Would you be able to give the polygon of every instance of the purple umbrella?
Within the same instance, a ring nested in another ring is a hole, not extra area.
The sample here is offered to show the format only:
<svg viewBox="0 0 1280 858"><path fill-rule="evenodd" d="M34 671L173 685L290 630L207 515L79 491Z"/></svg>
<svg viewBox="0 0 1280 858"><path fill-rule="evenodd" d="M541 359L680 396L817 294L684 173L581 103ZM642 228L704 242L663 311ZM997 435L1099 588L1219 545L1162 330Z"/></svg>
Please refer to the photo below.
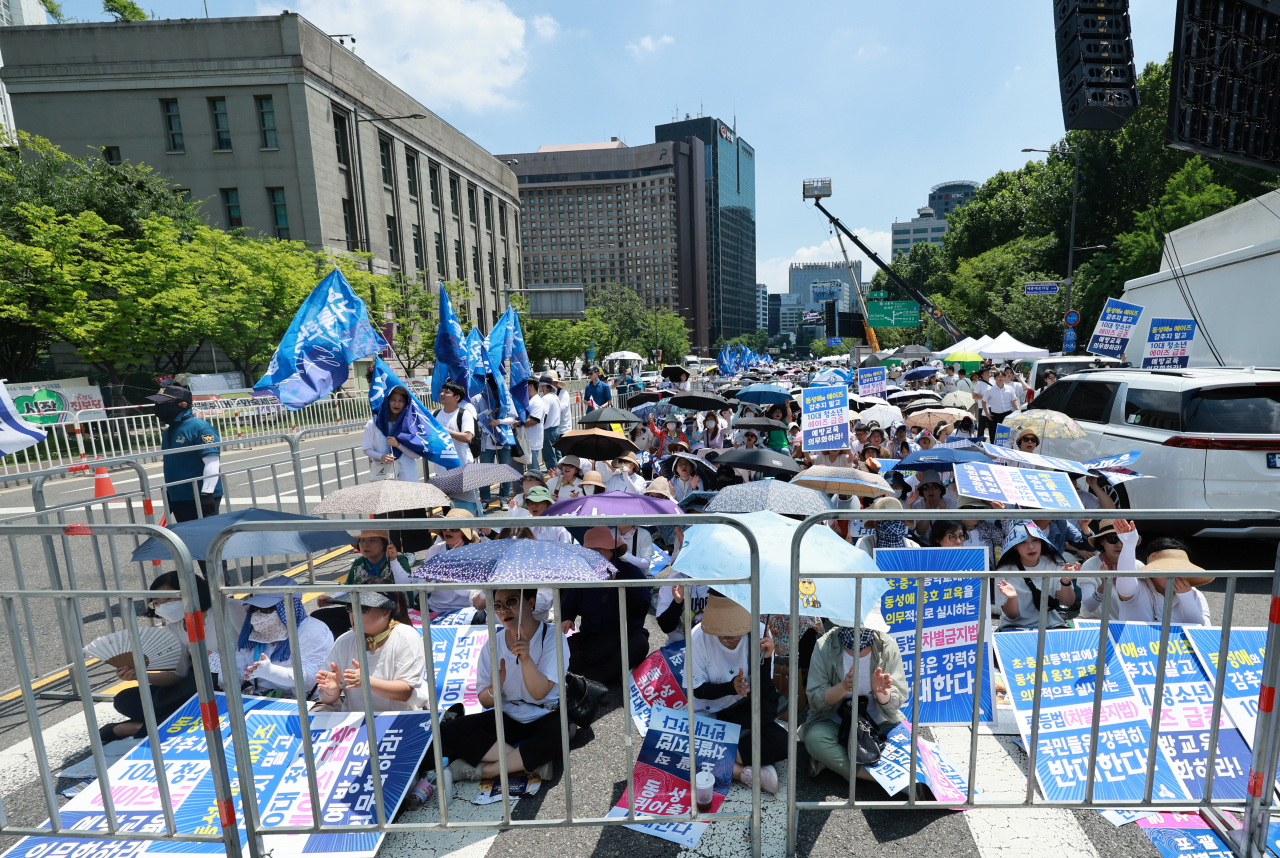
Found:
<svg viewBox="0 0 1280 858"><path fill-rule="evenodd" d="M545 515L549 516L568 515L653 515L680 514L681 510L674 502L665 499L619 491L605 493L558 501L548 508Z"/></svg>
<svg viewBox="0 0 1280 858"><path fill-rule="evenodd" d="M458 495L476 489L500 483L517 482L522 479L522 474L508 465L492 463L474 463L448 470L427 481L447 495Z"/></svg>
<svg viewBox="0 0 1280 858"><path fill-rule="evenodd" d="M502 539L466 545L440 553L414 568L411 573L413 577L438 582L477 585L512 584L520 585L549 582L578 582L606 580L617 570L597 552L578 545L526 539Z"/></svg>

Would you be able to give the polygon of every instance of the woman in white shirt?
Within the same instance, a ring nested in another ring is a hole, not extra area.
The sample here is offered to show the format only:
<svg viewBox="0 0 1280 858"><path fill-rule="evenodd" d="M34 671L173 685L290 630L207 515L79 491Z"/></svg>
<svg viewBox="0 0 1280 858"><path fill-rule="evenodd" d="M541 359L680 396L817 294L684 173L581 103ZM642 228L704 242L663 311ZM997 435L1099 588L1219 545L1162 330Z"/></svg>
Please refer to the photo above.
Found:
<svg viewBox="0 0 1280 858"><path fill-rule="evenodd" d="M302 687L305 695L315 686L317 673L325 666L334 642L333 634L325 623L308 616L299 597L294 595L290 597L288 610L283 595L263 593L247 597L248 612L241 627L236 654L237 669L242 680L252 685L254 694L291 698L295 696L294 667L285 611L291 610L295 618L302 673ZM260 586L289 586L297 582L284 575L262 581Z"/></svg>
<svg viewBox="0 0 1280 858"><path fill-rule="evenodd" d="M417 579L431 581L425 570L425 566L436 556L464 545L475 543L480 537L473 528L462 526L462 522L451 522L452 526L436 531L439 538L422 556L421 563L412 570L412 576ZM428 610L431 614L473 608L471 590L434 590L429 593ZM454 508L446 515L444 519L474 519L470 511Z"/></svg>
<svg viewBox="0 0 1280 858"><path fill-rule="evenodd" d="M551 479L547 484L548 491L558 500L566 500L580 497L584 494L582 485L583 463L580 457L570 454L562 457L558 464L560 475Z"/></svg>
<svg viewBox="0 0 1280 858"><path fill-rule="evenodd" d="M707 412L704 416L702 436L702 446L711 449L721 449L731 446L730 433L727 422L722 424L715 412Z"/></svg>
<svg viewBox="0 0 1280 858"><path fill-rule="evenodd" d="M562 740L558 713L559 694L556 646L560 647L566 667L570 658L566 637L555 624L542 624L533 615L537 591L508 589L495 591L495 617L503 626L494 643L500 671L494 683L489 648L479 658L477 674L478 702L487 709L493 709L495 693L501 696L505 747L497 745L497 725L494 712L487 711L452 719L440 725L442 754L451 760L445 794L452 796L452 780L476 780L499 776L499 759L505 755L508 774L532 773L547 781L552 775L553 762L562 754Z"/></svg>
<svg viewBox="0 0 1280 858"><path fill-rule="evenodd" d="M1078 571L1079 564L1064 565L1061 558L1039 528L1031 521L1017 521L1005 542L997 571L1014 572L1007 578L996 581L996 602L1001 611L999 631L1038 628L1041 610L1049 611L1047 629L1065 628L1065 621L1057 611L1057 607L1069 608L1075 603L1074 577L1063 577L1061 573ZM1053 589L1047 593L1040 591L1047 576Z"/></svg>
<svg viewBox="0 0 1280 858"><path fill-rule="evenodd" d="M423 678L426 666L421 635L412 627L404 594L367 591L360 595L363 627L362 640L358 640L353 618L353 629L338 637L328 655L329 668L316 674L319 709L323 711L363 712L364 708L364 684L359 665L359 646L363 646L368 670L367 684L370 690L369 706L374 712L405 711L420 708L425 701ZM330 603L351 606L353 597L349 592L332 596Z"/></svg>
<svg viewBox="0 0 1280 858"><path fill-rule="evenodd" d="M670 484L671 490L674 499L677 504L692 492L702 490L701 478L696 475L694 463L684 457L677 457L674 462Z"/></svg>
<svg viewBox="0 0 1280 858"><path fill-rule="evenodd" d="M638 462L633 452L627 452L613 461L614 474L609 478L607 485L607 491L621 491L634 494L642 494L645 486L645 480L637 473L638 467Z"/></svg>
<svg viewBox="0 0 1280 858"><path fill-rule="evenodd" d="M1081 579L1081 617L1101 618L1103 599L1110 593L1109 619L1113 622L1161 622L1168 578L1104 577ZM1099 523L1099 531L1088 539L1099 552L1081 565L1081 571L1153 571L1136 559L1136 549L1141 540L1133 523L1122 520L1104 520ZM1212 578L1183 578L1174 578L1175 592L1171 623L1188 625L1207 625L1211 622L1207 601L1193 584L1210 582ZM1177 571L1203 570L1188 561L1185 551L1164 545L1175 540L1159 540L1151 552L1158 569Z"/></svg>
<svg viewBox="0 0 1280 858"><path fill-rule="evenodd" d="M371 461L369 479L374 480L389 479L414 482L420 481L417 463L421 456L401 444L397 437L408 411L409 393L405 387L397 385L388 392L379 408L366 424L362 444L362 451Z"/></svg>

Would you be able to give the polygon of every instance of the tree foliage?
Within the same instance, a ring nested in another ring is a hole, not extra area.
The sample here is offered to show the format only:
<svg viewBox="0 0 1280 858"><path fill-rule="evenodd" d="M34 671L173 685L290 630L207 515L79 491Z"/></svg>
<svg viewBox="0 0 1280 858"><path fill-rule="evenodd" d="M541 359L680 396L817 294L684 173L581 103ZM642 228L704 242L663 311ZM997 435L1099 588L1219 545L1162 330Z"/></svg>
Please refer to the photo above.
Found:
<svg viewBox="0 0 1280 858"><path fill-rule="evenodd" d="M103 11L112 17L116 22L131 22L147 20L150 16L136 3L131 0L103 0Z"/></svg>

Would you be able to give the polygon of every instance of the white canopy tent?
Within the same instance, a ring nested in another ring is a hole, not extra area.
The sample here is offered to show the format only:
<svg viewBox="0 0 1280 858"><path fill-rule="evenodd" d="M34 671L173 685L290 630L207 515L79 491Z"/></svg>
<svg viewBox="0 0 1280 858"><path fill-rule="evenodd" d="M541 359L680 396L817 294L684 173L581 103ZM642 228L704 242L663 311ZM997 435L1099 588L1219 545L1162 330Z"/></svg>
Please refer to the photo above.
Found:
<svg viewBox="0 0 1280 858"><path fill-rule="evenodd" d="M944 350L938 352L934 352L935 357L944 358L953 353L961 351L969 351L981 353L981 349L993 341L991 337L987 335L983 335L980 339L975 339L972 337L967 337Z"/></svg>
<svg viewBox="0 0 1280 858"><path fill-rule="evenodd" d="M1008 360L1024 358L1039 358L1048 357L1048 350L1030 346L1016 340L1007 331L1002 333L988 344L975 350L983 357L994 360Z"/></svg>

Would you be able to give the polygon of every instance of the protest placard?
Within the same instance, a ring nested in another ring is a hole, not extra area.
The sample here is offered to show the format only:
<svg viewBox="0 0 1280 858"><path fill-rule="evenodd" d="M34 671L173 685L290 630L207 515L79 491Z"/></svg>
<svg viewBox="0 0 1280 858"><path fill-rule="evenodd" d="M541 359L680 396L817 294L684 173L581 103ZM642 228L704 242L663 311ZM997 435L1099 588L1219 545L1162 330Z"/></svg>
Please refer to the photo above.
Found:
<svg viewBox="0 0 1280 858"><path fill-rule="evenodd" d="M687 711L676 711L655 705L645 738L634 765L635 813L663 816L676 816L690 813L691 797L690 780L689 733ZM701 812L715 814L724 802L731 784L740 731L739 726L697 715L694 722L698 772L709 771L714 775L714 790L710 808ZM710 822L686 822L625 826L691 848L695 848ZM608 813L609 818L628 816L629 792L625 793Z"/></svg>
<svg viewBox="0 0 1280 858"><path fill-rule="evenodd" d="M857 369L857 377L858 395L866 396L884 397L886 392L887 376L887 371L885 367Z"/></svg>
<svg viewBox="0 0 1280 858"><path fill-rule="evenodd" d="M1136 823L1144 831L1163 858L1233 858L1235 853L1227 846L1202 817L1195 813L1164 812L1151 814Z"/></svg>
<svg viewBox="0 0 1280 858"><path fill-rule="evenodd" d="M937 801L964 803L968 797L967 780L939 744L920 738L917 743L917 782L928 785ZM867 768L868 773L892 796L904 790L910 784L910 723L904 722L896 725L889 733L878 764Z"/></svg>
<svg viewBox="0 0 1280 858"><path fill-rule="evenodd" d="M1196 331L1196 323L1194 319L1153 318L1150 325L1141 365L1142 369L1187 368L1190 360L1190 351ZM1138 422L1131 418L1128 422Z"/></svg>
<svg viewBox="0 0 1280 858"><path fill-rule="evenodd" d="M483 626L455 626L437 627L433 625L431 629L433 658L439 707L443 711L461 702L467 715L483 711L477 696L477 673L480 658L487 656L488 629Z"/></svg>
<svg viewBox="0 0 1280 858"><path fill-rule="evenodd" d="M1223 707L1247 743L1252 747L1256 725L1267 631L1262 628L1231 628L1223 686ZM1184 633L1189 640L1201 665L1207 676L1216 678L1218 674L1218 659L1221 637L1221 627L1184 627Z"/></svg>
<svg viewBox="0 0 1280 858"><path fill-rule="evenodd" d="M1051 801L1078 801L1084 798L1087 778L1099 635L1095 630L1048 630L1042 663L1037 662L1037 635L1025 633L996 634L993 641L1008 685L1016 721L1025 746L1029 747L1037 672L1042 679L1036 761L1037 778L1044 796ZM1107 646L1093 793L1094 800L1142 800L1149 754L1152 750L1147 714L1121 664L1114 646ZM1175 800L1189 798L1163 751L1158 747L1152 795L1155 800Z"/></svg>
<svg viewBox="0 0 1280 858"><path fill-rule="evenodd" d="M821 387L811 387L804 390L802 398L802 446L805 451L840 450L849 448L848 390L845 385Z"/></svg>
<svg viewBox="0 0 1280 858"><path fill-rule="evenodd" d="M1203 798L1212 718L1213 684L1194 654L1182 626L1175 625L1170 628L1158 741L1172 765L1174 773L1192 798ZM1118 623L1109 626L1110 637L1117 649L1122 667L1146 709L1149 724L1152 709L1160 648L1160 624ZM1224 710L1220 719L1214 763L1213 794L1215 798L1247 799L1247 781L1251 757L1250 749Z"/></svg>
<svg viewBox="0 0 1280 858"><path fill-rule="evenodd" d="M1119 357L1125 354L1134 328L1138 322L1143 311L1143 307L1121 301L1115 298L1108 298L1088 344L1087 351L1095 354L1113 357Z"/></svg>
<svg viewBox="0 0 1280 858"><path fill-rule="evenodd" d="M678 640L652 653L632 672L629 684L629 698L632 717L638 732L642 735L647 731L653 707L658 706L674 710L684 710L687 706L687 698L684 692L685 641Z"/></svg>
<svg viewBox="0 0 1280 858"><path fill-rule="evenodd" d="M1002 447L1011 447L1012 443L1012 433L1011 428L1002 424L996 425L995 443Z"/></svg>
<svg viewBox="0 0 1280 858"><path fill-rule="evenodd" d="M948 577L923 579L924 603L920 688L921 706L919 725L971 724L977 657L977 643L980 614L981 578ZM880 610L901 652L910 696L915 666L915 636L917 620L917 579L893 577L895 572L922 571L945 573L984 572L988 569L987 548L878 548L875 560L890 587L881 598ZM980 723L989 723L993 717L991 707L991 679L993 675L989 644L984 655L984 678L981 689ZM910 714L912 702L909 696L901 711Z"/></svg>
<svg viewBox="0 0 1280 858"><path fill-rule="evenodd" d="M266 850L277 856L341 856L345 858L374 858L383 838L377 831L310 835L271 835L269 827L311 825L312 818L305 762L301 755L301 729L296 702L262 698L243 698L252 772ZM329 824L370 824L376 819L364 717L359 713L317 713L309 717L322 819ZM176 826L179 833L216 836L222 831L198 698L193 697L157 728ZM392 819L415 777L430 738L430 722L427 712L397 712L374 716L387 819ZM123 831L164 832L165 824L149 740L140 743L108 770L112 799ZM223 845L159 841L93 841L52 836L24 838L6 853L6 858L36 858L53 854L133 856L166 853L223 855ZM108 830L99 782L95 781L61 808L63 826L83 831ZM240 798L225 695L219 694L216 701L242 847L248 844Z"/></svg>
<svg viewBox="0 0 1280 858"><path fill-rule="evenodd" d="M1069 476L1051 471L1029 470L976 462L956 463L954 471L957 493L962 497L1044 509L1083 509L1083 505Z"/></svg>

